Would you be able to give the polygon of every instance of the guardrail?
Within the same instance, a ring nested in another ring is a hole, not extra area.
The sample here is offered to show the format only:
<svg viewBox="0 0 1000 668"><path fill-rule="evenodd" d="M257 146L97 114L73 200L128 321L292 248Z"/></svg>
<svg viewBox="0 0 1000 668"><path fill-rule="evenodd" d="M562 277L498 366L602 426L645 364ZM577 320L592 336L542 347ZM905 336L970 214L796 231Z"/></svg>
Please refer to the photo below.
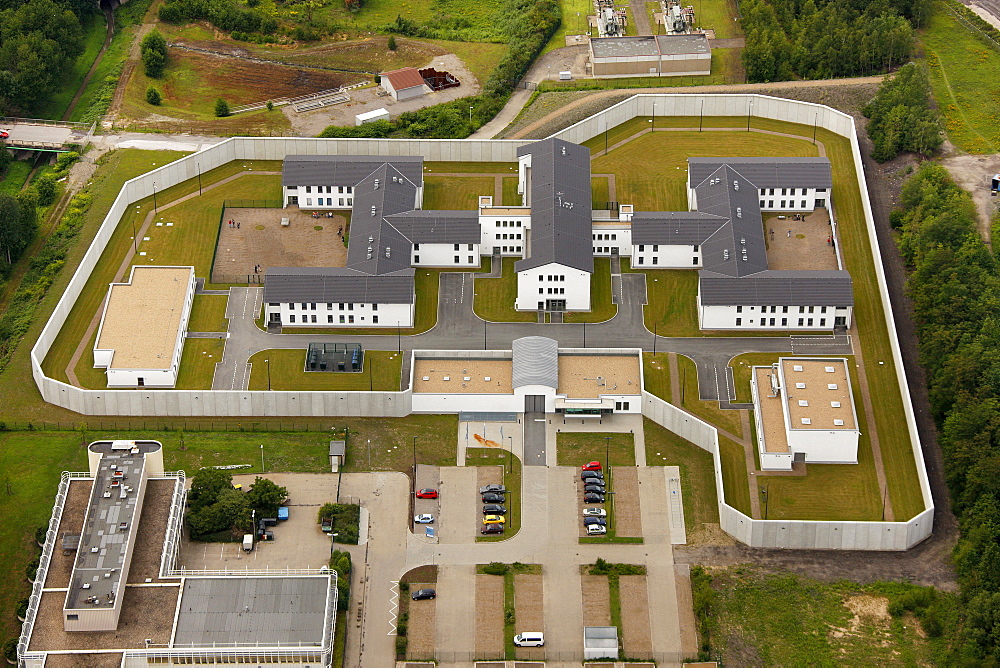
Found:
<svg viewBox="0 0 1000 668"><path fill-rule="evenodd" d="M186 477L184 470L165 474L166 477L177 477L178 481L171 499L170 511L165 531L164 546L161 557L160 578L167 577L175 568L183 530L183 518L186 495L185 481Z"/></svg>
<svg viewBox="0 0 1000 668"><path fill-rule="evenodd" d="M86 130L90 128L92 124L80 122L60 121L45 119L22 118L16 117L0 117L0 125L6 126L19 124L28 125L38 125L58 127L69 127L77 129Z"/></svg>

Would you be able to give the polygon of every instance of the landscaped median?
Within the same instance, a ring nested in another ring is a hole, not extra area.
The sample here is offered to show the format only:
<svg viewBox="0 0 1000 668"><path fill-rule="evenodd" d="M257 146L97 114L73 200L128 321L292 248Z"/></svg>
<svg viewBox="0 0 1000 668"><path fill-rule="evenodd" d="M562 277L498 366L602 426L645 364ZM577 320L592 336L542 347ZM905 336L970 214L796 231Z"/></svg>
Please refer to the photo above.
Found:
<svg viewBox="0 0 1000 668"><path fill-rule="evenodd" d="M476 654L510 660L519 659L542 658L544 653L532 648L516 648L513 638L517 633L542 631L544 622L544 606L542 590L542 566L538 564L506 564L494 562L477 565L476 622ZM502 619L502 638L497 637L497 619ZM498 611L500 600L498 594L502 587L502 608ZM497 640L503 640L499 648Z"/></svg>
<svg viewBox="0 0 1000 668"><path fill-rule="evenodd" d="M646 655L652 651L652 641L650 633L649 606L645 566L619 563L610 563L600 558L592 565L580 565L582 592L584 596L584 626L612 626L617 628L619 635L620 657L632 657Z"/></svg>

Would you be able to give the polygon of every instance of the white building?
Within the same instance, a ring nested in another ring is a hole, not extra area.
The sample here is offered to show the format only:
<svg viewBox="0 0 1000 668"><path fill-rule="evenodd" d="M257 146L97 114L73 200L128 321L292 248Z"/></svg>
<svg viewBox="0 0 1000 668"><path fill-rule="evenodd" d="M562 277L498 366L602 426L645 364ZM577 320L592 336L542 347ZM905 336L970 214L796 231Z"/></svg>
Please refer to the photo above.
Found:
<svg viewBox="0 0 1000 668"><path fill-rule="evenodd" d="M397 101L401 101L421 96L431 91L417 69L412 67L407 67L380 74L380 86Z"/></svg>
<svg viewBox="0 0 1000 668"><path fill-rule="evenodd" d="M793 462L857 464L858 458L859 427L846 358L782 358L773 366L756 366L752 368L751 379L759 455L762 470L791 470Z"/></svg>
<svg viewBox="0 0 1000 668"><path fill-rule="evenodd" d="M289 155L284 158L282 173L283 207L296 206L305 209L325 210L330 209L353 209L354 190L361 181L387 163L386 159L369 156L343 155ZM403 156L391 158L396 175L400 175L415 186L413 208L419 208L422 201L423 187L423 161L421 157Z"/></svg>
<svg viewBox="0 0 1000 668"><path fill-rule="evenodd" d="M370 111L355 115L356 126L360 126L367 123L375 122L381 120L390 121L390 114L385 108L378 108Z"/></svg>
<svg viewBox="0 0 1000 668"><path fill-rule="evenodd" d="M112 283L109 289L94 348L94 367L106 369L107 387L175 387L196 286L194 267L134 266L126 283Z"/></svg>

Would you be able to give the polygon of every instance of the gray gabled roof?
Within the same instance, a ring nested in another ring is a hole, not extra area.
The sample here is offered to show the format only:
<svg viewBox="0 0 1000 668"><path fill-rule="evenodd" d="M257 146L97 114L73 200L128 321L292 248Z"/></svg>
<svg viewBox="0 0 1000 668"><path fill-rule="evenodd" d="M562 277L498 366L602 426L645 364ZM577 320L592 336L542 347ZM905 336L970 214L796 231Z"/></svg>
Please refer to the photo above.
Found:
<svg viewBox="0 0 1000 668"><path fill-rule="evenodd" d="M590 153L589 148L557 139L548 139L518 148L517 157L531 154L530 185L531 226L527 247L528 257L516 262L515 268L518 272L554 263L592 273L594 264L592 241Z"/></svg>
<svg viewBox="0 0 1000 668"><path fill-rule="evenodd" d="M854 306L852 282L848 271L832 270L767 270L751 276L736 278L702 270L699 274L699 295L702 306L762 305L831 306L843 307Z"/></svg>
<svg viewBox="0 0 1000 668"><path fill-rule="evenodd" d="M411 267L412 242L388 221L386 217L413 210L416 205L417 188L391 164L383 164L355 187L346 267L374 275L392 273Z"/></svg>
<svg viewBox="0 0 1000 668"><path fill-rule="evenodd" d="M700 245L721 227L728 222L728 218L697 211L691 212L638 212L633 215L631 226L633 244Z"/></svg>
<svg viewBox="0 0 1000 668"><path fill-rule="evenodd" d="M374 276L347 268L303 267L267 268L263 299L265 303L313 302L318 303L392 303L411 304L414 300L414 269L410 268L391 274Z"/></svg>
<svg viewBox="0 0 1000 668"><path fill-rule="evenodd" d="M512 387L516 388L528 385L539 385L554 388L558 388L558 342L553 339L537 336L531 336L512 340Z"/></svg>
<svg viewBox="0 0 1000 668"><path fill-rule="evenodd" d="M385 163L392 163L400 173L417 186L422 186L423 158L418 156L395 156L391 157L346 155L288 155L283 160L282 181L283 186L325 185L354 186Z"/></svg>
<svg viewBox="0 0 1000 668"><path fill-rule="evenodd" d="M724 164L695 187L698 211L728 219L728 223L723 225L702 244L702 264L705 269L733 277L741 277L767 270L768 266L759 202L754 185L730 167Z"/></svg>
<svg viewBox="0 0 1000 668"><path fill-rule="evenodd" d="M397 229L414 243L436 243L451 244L455 243L476 244L481 243L481 230L478 211L436 211L415 210L388 216L387 220Z"/></svg>
<svg viewBox="0 0 1000 668"><path fill-rule="evenodd" d="M758 188L832 188L832 175L830 161L824 157L739 157L725 158L704 158L689 158L689 183L695 185L702 182L723 165L729 165Z"/></svg>

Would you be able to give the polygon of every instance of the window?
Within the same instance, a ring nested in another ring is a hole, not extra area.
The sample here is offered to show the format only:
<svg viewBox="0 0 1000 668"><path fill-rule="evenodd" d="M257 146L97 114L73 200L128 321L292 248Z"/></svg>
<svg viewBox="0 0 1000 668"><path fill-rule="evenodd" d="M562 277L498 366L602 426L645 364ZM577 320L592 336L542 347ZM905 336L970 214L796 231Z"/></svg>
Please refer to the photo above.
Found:
<svg viewBox="0 0 1000 668"><path fill-rule="evenodd" d="M781 200L780 204L780 208L783 209L787 208L786 207L786 200Z"/></svg>
<svg viewBox="0 0 1000 668"><path fill-rule="evenodd" d="M338 188L338 192L339 194L343 194L344 192L344 188L343 186L339 186Z"/></svg>
<svg viewBox="0 0 1000 668"><path fill-rule="evenodd" d="M522 247L520 246L516 246L514 251L520 253L522 249Z"/></svg>
<svg viewBox="0 0 1000 668"><path fill-rule="evenodd" d="M348 303L347 306L347 310L349 311L353 311L354 309L354 303Z"/></svg>
<svg viewBox="0 0 1000 668"><path fill-rule="evenodd" d="M770 318L770 326L774 326L775 324L775 318Z"/></svg>
<svg viewBox="0 0 1000 668"><path fill-rule="evenodd" d="M420 259L419 255L418 255L414 257L414 263L420 263Z"/></svg>
<svg viewBox="0 0 1000 668"><path fill-rule="evenodd" d="M372 304L372 311L378 311L378 305L379 304L376 303Z"/></svg>
<svg viewBox="0 0 1000 668"><path fill-rule="evenodd" d="M761 318L760 325L762 327L766 327L767 323L767 322L766 318Z"/></svg>
<svg viewBox="0 0 1000 668"><path fill-rule="evenodd" d="M770 311L771 313L775 313L776 311L776 306L771 306Z"/></svg>
<svg viewBox="0 0 1000 668"><path fill-rule="evenodd" d="M459 244L454 244L454 249L452 250L458 251L460 248Z"/></svg>
<svg viewBox="0 0 1000 668"><path fill-rule="evenodd" d="M347 198L346 205L350 207L351 205L352 207L352 198Z"/></svg>
<svg viewBox="0 0 1000 668"><path fill-rule="evenodd" d="M331 303L327 303L327 310L333 310L333 304Z"/></svg>
<svg viewBox="0 0 1000 668"><path fill-rule="evenodd" d="M332 186L326 186L325 192L329 194L330 193L332 192Z"/></svg>
<svg viewBox="0 0 1000 668"><path fill-rule="evenodd" d="M460 262L460 257L458 256L454 256L454 263L457 264Z"/></svg>
<svg viewBox="0 0 1000 668"><path fill-rule="evenodd" d="M77 621L79 618L78 614L67 614L67 620L70 621Z"/></svg>
<svg viewBox="0 0 1000 668"><path fill-rule="evenodd" d="M305 189L306 193L311 193L311 186L306 186Z"/></svg>
<svg viewBox="0 0 1000 668"><path fill-rule="evenodd" d="M498 232L495 236L496 240L500 240L501 238L501 236Z"/></svg>
<svg viewBox="0 0 1000 668"><path fill-rule="evenodd" d="M373 314L372 319L373 324L378 324L379 320L379 316Z"/></svg>
<svg viewBox="0 0 1000 668"><path fill-rule="evenodd" d="M658 263L658 256L654 256L652 259L652 263L653 265L657 265Z"/></svg>
<svg viewBox="0 0 1000 668"><path fill-rule="evenodd" d="M294 310L295 308L295 304L293 303L289 303L288 306L289 310Z"/></svg>
<svg viewBox="0 0 1000 668"><path fill-rule="evenodd" d="M339 198L338 200L339 206L343 207L344 205L344 198Z"/></svg>
<svg viewBox="0 0 1000 668"><path fill-rule="evenodd" d="M800 314L805 312L805 307L801 306L800 306L798 311Z"/></svg>
<svg viewBox="0 0 1000 668"><path fill-rule="evenodd" d="M760 195L762 195L762 196L766 194L765 189L761 188L763 189L760 189Z"/></svg>
<svg viewBox="0 0 1000 668"><path fill-rule="evenodd" d="M516 234L514 238L516 238L518 240L522 239L521 238L521 234L519 233L517 234ZM471 251L471 248L470 249Z"/></svg>
<svg viewBox="0 0 1000 668"><path fill-rule="evenodd" d="M736 324L737 326L741 326L742 324L742 318L736 318Z"/></svg>
<svg viewBox="0 0 1000 668"><path fill-rule="evenodd" d="M804 320L803 318L798 318L798 325L799 327L803 326Z"/></svg>
<svg viewBox="0 0 1000 668"><path fill-rule="evenodd" d="M825 327L826 325L826 318L821 318L820 321L820 325L821 327Z"/></svg>
<svg viewBox="0 0 1000 668"><path fill-rule="evenodd" d="M312 315L311 318L311 323L316 323L317 321L317 317L316 315Z"/></svg>
<svg viewBox="0 0 1000 668"><path fill-rule="evenodd" d="M415 251L419 251L420 244L419 243L415 243L413 249Z"/></svg>
<svg viewBox="0 0 1000 668"><path fill-rule="evenodd" d="M698 253L700 248L699 245L694 245L693 248L693 252Z"/></svg>
<svg viewBox="0 0 1000 668"><path fill-rule="evenodd" d="M317 303L311 303L310 306L310 310L316 310L317 308Z"/></svg>
<svg viewBox="0 0 1000 668"><path fill-rule="evenodd" d="M468 262L471 264L475 263L474 262L474 258L471 254L469 257L468 255Z"/></svg>
<svg viewBox="0 0 1000 668"><path fill-rule="evenodd" d="M765 208L765 200L760 200L759 203L760 208Z"/></svg>
<svg viewBox="0 0 1000 668"><path fill-rule="evenodd" d="M305 303L301 303L301 309L303 310L307 310L307 304Z"/></svg>
<svg viewBox="0 0 1000 668"><path fill-rule="evenodd" d="M298 186L296 185L292 185L294 186L287 186L288 190L296 190L297 192Z"/></svg>
<svg viewBox="0 0 1000 668"><path fill-rule="evenodd" d="M349 324L353 324L354 322L354 316L349 314L348 319Z"/></svg>
<svg viewBox="0 0 1000 668"><path fill-rule="evenodd" d="M774 201L769 199L767 208L769 209L773 209L774 207Z"/></svg>
<svg viewBox="0 0 1000 668"><path fill-rule="evenodd" d="M824 314L827 313L827 308L826 306L822 306L820 312Z"/></svg>
<svg viewBox="0 0 1000 668"><path fill-rule="evenodd" d="M653 252L658 252L658 245L653 245L653 249L652 247Z"/></svg>
<svg viewBox="0 0 1000 668"><path fill-rule="evenodd" d="M768 193L769 196L773 196L774 194L774 190L775 189L771 188Z"/></svg>
<svg viewBox="0 0 1000 668"><path fill-rule="evenodd" d="M781 192L782 197L783 196L786 195L786 189L783 188Z"/></svg>
<svg viewBox="0 0 1000 668"><path fill-rule="evenodd" d="M296 319L296 317L294 314L290 314L289 317L289 322L291 323L295 323Z"/></svg>
<svg viewBox="0 0 1000 668"><path fill-rule="evenodd" d="M807 326L813 326L813 318L808 318L807 322Z"/></svg>
<svg viewBox="0 0 1000 668"><path fill-rule="evenodd" d="M349 194L353 192L353 187L348 186L347 188L346 186L346 192Z"/></svg>
<svg viewBox="0 0 1000 668"><path fill-rule="evenodd" d="M814 306L809 306L808 309L808 313L810 314L814 313Z"/></svg>
<svg viewBox="0 0 1000 668"><path fill-rule="evenodd" d="M328 321L327 319L328 324L332 324L334 322L333 315L328 315Z"/></svg>
<svg viewBox="0 0 1000 668"><path fill-rule="evenodd" d="M541 275L539 275L539 280L540 282L544 280L544 277Z"/></svg>
<svg viewBox="0 0 1000 668"><path fill-rule="evenodd" d="M644 259L641 255L638 259L638 264L644 264Z"/></svg>
<svg viewBox="0 0 1000 668"><path fill-rule="evenodd" d="M823 192L825 193L827 189L825 188L816 188L816 192Z"/></svg>
<svg viewBox="0 0 1000 668"><path fill-rule="evenodd" d="M559 281L564 282L565 280L565 275L560 275L559 277Z"/></svg>
<svg viewBox="0 0 1000 668"><path fill-rule="evenodd" d="M738 305L736 308L736 312L738 313L742 313L742 309L743 309L742 305Z"/></svg>
<svg viewBox="0 0 1000 668"><path fill-rule="evenodd" d="M698 258L699 257L693 257L692 260L692 264L695 266L697 266L699 261Z"/></svg>
<svg viewBox="0 0 1000 668"><path fill-rule="evenodd" d="M340 315L339 318L339 322L340 324L344 324L345 322L345 317L344 315Z"/></svg>
<svg viewBox="0 0 1000 668"><path fill-rule="evenodd" d="M544 288L539 288L539 294L543 294Z"/></svg>
<svg viewBox="0 0 1000 668"><path fill-rule="evenodd" d="M787 318L781 318L781 325L782 327L787 326Z"/></svg>
<svg viewBox="0 0 1000 668"><path fill-rule="evenodd" d="M473 244L468 244L468 249L466 250L472 251L473 249Z"/></svg>
<svg viewBox="0 0 1000 668"><path fill-rule="evenodd" d="M640 253L641 252L644 252L644 245L639 245L638 249Z"/></svg>
<svg viewBox="0 0 1000 668"><path fill-rule="evenodd" d="M782 313L788 313L788 306L782 306Z"/></svg>
<svg viewBox="0 0 1000 668"><path fill-rule="evenodd" d="M312 199L310 198L306 198L306 205L308 206L312 206Z"/></svg>
<svg viewBox="0 0 1000 668"><path fill-rule="evenodd" d="M801 208L806 208L806 200L802 200L800 204Z"/></svg>

